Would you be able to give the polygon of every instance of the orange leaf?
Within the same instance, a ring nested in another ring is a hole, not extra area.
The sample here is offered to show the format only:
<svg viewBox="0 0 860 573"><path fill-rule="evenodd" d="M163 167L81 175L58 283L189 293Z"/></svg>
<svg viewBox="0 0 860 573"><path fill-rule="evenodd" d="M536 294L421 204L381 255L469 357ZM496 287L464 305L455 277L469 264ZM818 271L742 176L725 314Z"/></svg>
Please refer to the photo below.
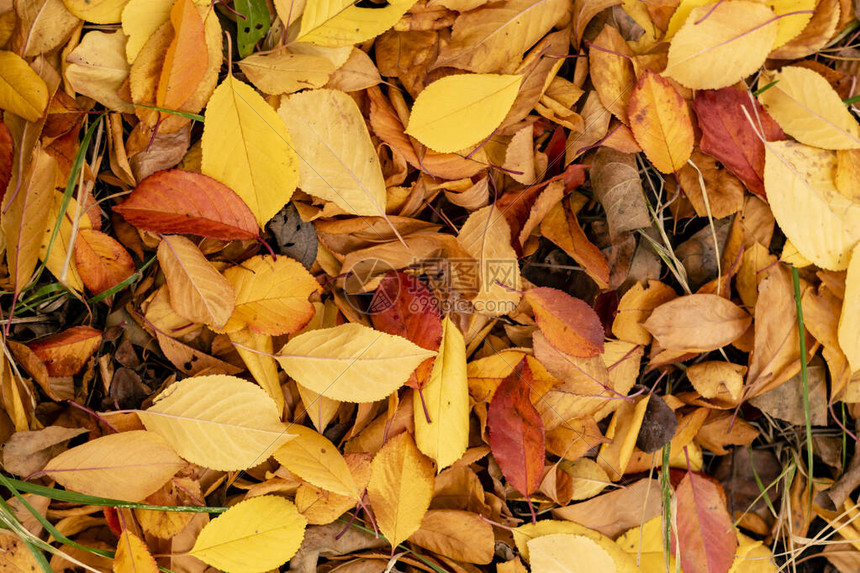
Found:
<svg viewBox="0 0 860 573"><path fill-rule="evenodd" d="M686 102L668 80L646 69L634 88L630 99L628 111L630 126L635 138L647 156L658 170L664 173L671 173L681 168L689 158L692 152L694 141L694 134L689 111Z"/></svg>
<svg viewBox="0 0 860 573"><path fill-rule="evenodd" d="M115 286L134 274L134 264L132 258L121 244L107 234L91 229L81 229L75 243L75 261L82 280L87 288L94 294L98 294Z"/></svg>
<svg viewBox="0 0 860 573"><path fill-rule="evenodd" d="M579 357L591 357L603 353L604 329L596 312L582 300L574 298L559 290L547 287L538 287L525 292L524 296L531 305L535 314L535 319L541 331L553 346L564 353Z"/></svg>
<svg viewBox="0 0 860 573"><path fill-rule="evenodd" d="M738 545L732 518L727 510L725 496L719 484L697 473L688 472L682 480L676 491L677 507L676 515L677 523L677 537L673 534L673 554L676 543L680 543L681 566L686 573L727 573L732 566Z"/></svg>
<svg viewBox="0 0 860 573"><path fill-rule="evenodd" d="M50 376L73 376L82 368L99 347L102 339L102 331L86 326L76 326L27 346L44 362Z"/></svg>
<svg viewBox="0 0 860 573"><path fill-rule="evenodd" d="M157 172L142 180L132 193L121 205L114 207L129 223L142 230L158 233L192 234L222 240L245 240L257 238L258 234L256 219L246 204L233 190L216 180L205 175L175 169Z"/></svg>
<svg viewBox="0 0 860 573"><path fill-rule="evenodd" d="M208 52L205 48L206 44L204 25L199 13L192 0L177 0L171 11L170 19L174 30L174 37L166 52L156 93L156 106L177 111L194 94L208 67Z"/></svg>

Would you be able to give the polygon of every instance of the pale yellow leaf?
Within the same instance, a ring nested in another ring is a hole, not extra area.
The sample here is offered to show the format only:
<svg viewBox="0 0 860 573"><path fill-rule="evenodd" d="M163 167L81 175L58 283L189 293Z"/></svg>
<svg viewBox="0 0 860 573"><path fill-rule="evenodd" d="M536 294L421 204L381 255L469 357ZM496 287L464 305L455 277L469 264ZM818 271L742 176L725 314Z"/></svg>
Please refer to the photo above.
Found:
<svg viewBox="0 0 860 573"><path fill-rule="evenodd" d="M130 68L125 56L126 36L121 30L111 33L92 31L84 36L81 42L66 58L68 64L64 73L69 84L76 92L90 97L112 110L131 114L136 109L118 93L128 78Z"/></svg>
<svg viewBox="0 0 860 573"><path fill-rule="evenodd" d="M501 72L511 70L520 62L524 53L553 28L556 23L565 16L571 5L567 0L511 0L506 2L493 2L479 9L461 14L454 23L450 43L444 44L433 67L454 67L476 72Z"/></svg>
<svg viewBox="0 0 860 573"><path fill-rule="evenodd" d="M281 497L270 495L249 498L232 507L203 528L189 554L216 568L236 573L261 573L277 568L287 562L297 551L304 537L306 522L293 503Z"/></svg>
<svg viewBox="0 0 860 573"><path fill-rule="evenodd" d="M328 425L336 415L341 403L340 401L327 398L297 383L297 389L303 405L314 426L319 432L323 432Z"/></svg>
<svg viewBox="0 0 860 573"><path fill-rule="evenodd" d="M807 146L797 142L781 141L767 143L764 178L771 210L782 231L802 255L820 267L831 270L842 270L848 267L851 250L860 239L860 204L839 193L834 184L834 176L836 165L835 153Z"/></svg>
<svg viewBox="0 0 860 573"><path fill-rule="evenodd" d="M463 74L445 77L430 84L416 98L406 132L431 149L443 153L451 153L465 149L480 142L491 135L504 119L514 102L523 79L520 75Z"/></svg>
<svg viewBox="0 0 860 573"><path fill-rule="evenodd" d="M152 432L136 430L104 436L63 452L48 463L43 471L67 489L86 494L137 502L158 490L185 464L162 437Z"/></svg>
<svg viewBox="0 0 860 573"><path fill-rule="evenodd" d="M385 216L386 189L380 163L365 122L355 101L344 92L324 89L307 91L283 99L278 112L292 135L299 160L300 187L302 191L334 203L342 209L352 214Z"/></svg>
<svg viewBox="0 0 860 573"><path fill-rule="evenodd" d="M558 533L538 537L527 542L530 556L531 568L532 573L590 573L598 571L602 573L615 573L617 569L611 555L595 541L587 537L580 535Z"/></svg>
<svg viewBox="0 0 860 573"><path fill-rule="evenodd" d="M759 95L759 100L784 131L802 143L825 149L842 150L860 148L860 125L842 102L841 98L824 77L810 69L793 66L788 66L772 74L762 75L761 85L772 82L779 82Z"/></svg>
<svg viewBox="0 0 860 573"><path fill-rule="evenodd" d="M573 492L572 501L579 501L589 499L595 496L604 490L611 482L609 477L603 468L593 460L589 458L581 458L571 462L564 461L560 463L560 468L569 475L573 485Z"/></svg>
<svg viewBox="0 0 860 573"><path fill-rule="evenodd" d="M0 108L20 116L28 121L37 121L45 112L49 98L48 88L44 80L18 55L9 51L0 51Z"/></svg>
<svg viewBox="0 0 860 573"><path fill-rule="evenodd" d="M146 544L136 535L127 529L124 529L117 543L117 549L112 567L113 573L155 573L159 571L157 564L150 552Z"/></svg>
<svg viewBox="0 0 860 573"><path fill-rule="evenodd" d="M491 205L473 212L462 226L457 240L461 247L473 258L477 261L476 277L471 278L479 283L463 285L463 289L477 292L472 301L478 313L491 316L499 316L513 312L520 300L520 277L518 259L510 241L510 228L501 210Z"/></svg>
<svg viewBox="0 0 860 573"><path fill-rule="evenodd" d="M78 230L91 229L92 225L91 219L80 211L78 203L75 199L71 198L66 210L65 215L61 220L58 234L49 254L47 247L57 221L61 218L59 214L63 198L63 193L57 189L53 194L53 200L47 222L47 227L42 237L39 258L45 262L46 267L61 283L78 292L83 292L84 286L77 269L74 255L69 257L69 251L73 249L73 240L75 240L73 219L78 218Z"/></svg>
<svg viewBox="0 0 860 573"><path fill-rule="evenodd" d="M435 352L423 349L404 338L377 331L362 325L350 323L330 328L318 329L293 337L278 353L277 359L284 371L302 385L328 398L350 402L371 402L383 399L404 384L417 366L426 359L435 356Z"/></svg>
<svg viewBox="0 0 860 573"><path fill-rule="evenodd" d="M466 362L466 350L464 336L448 316L442 322L442 341L428 381L422 390L413 392L413 404L415 431L415 439L419 450L436 461L437 472L452 464L462 457L468 446L469 436L469 412L470 408Z"/></svg>
<svg viewBox="0 0 860 573"><path fill-rule="evenodd" d="M403 432L388 441L373 459L371 479L367 489L370 502L382 533L394 547L404 541L420 527L422 519L428 508L434 491L434 472L431 460L419 452L409 432Z"/></svg>
<svg viewBox="0 0 860 573"><path fill-rule="evenodd" d="M358 7L353 0L307 0L302 16L300 30L295 41L335 47L357 44L373 38L389 29L415 4L415 0L393 0L374 9Z"/></svg>
<svg viewBox="0 0 860 573"><path fill-rule="evenodd" d="M202 173L218 180L233 189L246 203L254 214L261 228L289 201L298 181L298 160L285 125L273 108L250 86L229 75L215 90L207 104L205 125L202 140Z"/></svg>
<svg viewBox="0 0 860 573"><path fill-rule="evenodd" d="M279 412L283 411L284 405L284 394L282 390L276 362L272 356L274 351L272 337L266 334L257 333L246 328L227 334L254 379L269 395L275 401L276 407Z"/></svg>
<svg viewBox="0 0 860 573"><path fill-rule="evenodd" d="M48 226L58 169L57 161L39 146L34 149L29 167L25 173L25 180L16 193L16 179L11 180L10 191L5 193L0 221L5 239L7 266L16 293L20 292L31 279L39 258L41 242Z"/></svg>
<svg viewBox="0 0 860 573"><path fill-rule="evenodd" d="M326 84L335 68L331 61L325 58L318 56L293 53L285 49L269 52L255 53L238 62L239 66L251 82L259 89L265 93L272 95L292 93L306 88L319 88Z"/></svg>
<svg viewBox="0 0 860 573"><path fill-rule="evenodd" d="M634 88L629 100L628 115L631 129L636 140L650 160L659 171L667 174L675 172L685 165L693 150L694 134L689 110L686 102L668 80L646 69Z"/></svg>
<svg viewBox="0 0 860 573"><path fill-rule="evenodd" d="M321 489L357 500L361 495L346 461L332 442L312 429L292 424L288 430L297 437L279 447L273 454L275 460L301 479Z"/></svg>
<svg viewBox="0 0 860 573"><path fill-rule="evenodd" d="M198 247L188 239L179 235L166 235L158 245L158 259L169 289L171 305L178 314L192 321L207 324L215 328L222 328L233 312L235 305L235 296L231 285L205 257Z"/></svg>
<svg viewBox="0 0 860 573"><path fill-rule="evenodd" d="M752 74L764 63L777 35L777 22L772 11L763 4L748 0L738 0L731 2L719 2L716 7L712 5L699 6L691 10L683 25L677 32L671 42L665 75L692 89L718 89L729 86Z"/></svg>
<svg viewBox="0 0 860 573"><path fill-rule="evenodd" d="M687 370L687 376L694 388L702 397L710 399L727 394L724 398L736 401L740 398L743 387L743 376L746 372L746 367L728 362L718 361L709 361L691 365Z"/></svg>
<svg viewBox="0 0 860 573"><path fill-rule="evenodd" d="M353 48L347 61L331 75L326 87L347 92L351 92L363 90L381 83L382 79L374 61L364 50Z"/></svg>
<svg viewBox="0 0 860 573"><path fill-rule="evenodd" d="M860 371L860 325L857 324L860 317L860 243L854 247L851 257L845 282L845 294L838 327L838 336L839 346L848 359L852 372Z"/></svg>
<svg viewBox="0 0 860 573"><path fill-rule="evenodd" d="M187 460L202 466L223 471L243 470L265 461L273 451L292 437L283 423L274 402L263 389L252 383L229 375L213 375L190 378L173 384L160 394L149 409L137 412L146 428L161 435Z"/></svg>
<svg viewBox="0 0 860 573"><path fill-rule="evenodd" d="M235 309L223 330L230 333L246 326L253 331L274 336L294 332L304 327L314 314L314 306L307 300L311 294L320 291L320 286L311 274L298 262L286 256L274 257L258 255L226 270L223 275L232 286L236 296Z"/></svg>
<svg viewBox="0 0 860 573"><path fill-rule="evenodd" d="M129 0L64 0L65 4L69 11L79 18L88 22L99 24L115 24L121 22L122 11Z"/></svg>
<svg viewBox="0 0 860 573"><path fill-rule="evenodd" d="M568 534L586 537L597 544L610 555L615 565L617 573L636 573L638 569L634 558L625 553L622 548L609 538L600 533L573 522L550 520L544 520L535 524L529 523L516 528L512 531L514 540L522 556L527 560L531 560L530 541L544 536L556 534Z"/></svg>
<svg viewBox="0 0 860 573"><path fill-rule="evenodd" d="M128 38L125 48L126 59L129 64L133 63L146 42L161 25L168 20L171 8L174 4L173 0L129 0L122 12L122 30Z"/></svg>

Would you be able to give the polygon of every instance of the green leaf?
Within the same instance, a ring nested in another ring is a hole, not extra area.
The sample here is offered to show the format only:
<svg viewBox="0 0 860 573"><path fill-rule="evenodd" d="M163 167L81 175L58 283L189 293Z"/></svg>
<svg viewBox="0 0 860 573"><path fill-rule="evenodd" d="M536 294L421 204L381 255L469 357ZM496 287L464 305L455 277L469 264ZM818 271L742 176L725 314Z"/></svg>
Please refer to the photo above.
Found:
<svg viewBox="0 0 860 573"><path fill-rule="evenodd" d="M265 0L235 0L234 5L235 9L239 14L237 21L238 31L237 35L239 56L244 58L250 55L259 41L265 37L271 27L271 16L268 10Z"/></svg>

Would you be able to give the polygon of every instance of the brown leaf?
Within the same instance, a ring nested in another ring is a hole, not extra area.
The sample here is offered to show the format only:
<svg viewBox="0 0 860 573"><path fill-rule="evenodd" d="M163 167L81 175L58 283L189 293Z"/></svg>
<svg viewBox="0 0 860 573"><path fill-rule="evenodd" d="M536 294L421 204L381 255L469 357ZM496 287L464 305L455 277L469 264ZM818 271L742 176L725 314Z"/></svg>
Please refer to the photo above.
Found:
<svg viewBox="0 0 860 573"><path fill-rule="evenodd" d="M430 510L425 515L420 529L409 538L410 542L441 555L466 563L487 564L493 560L494 539L492 526L476 514L457 510Z"/></svg>
<svg viewBox="0 0 860 573"><path fill-rule="evenodd" d="M753 319L742 309L720 296L708 294L695 294L677 298L658 306L644 324L645 328L653 335L662 348L675 351L700 352L715 350L728 344L743 334Z"/></svg>

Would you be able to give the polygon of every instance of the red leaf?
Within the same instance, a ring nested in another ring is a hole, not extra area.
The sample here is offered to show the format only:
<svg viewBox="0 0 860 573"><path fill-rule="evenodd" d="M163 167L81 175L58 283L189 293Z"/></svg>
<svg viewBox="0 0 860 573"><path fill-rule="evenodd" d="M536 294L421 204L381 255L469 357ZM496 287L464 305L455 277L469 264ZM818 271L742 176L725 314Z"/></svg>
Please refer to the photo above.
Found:
<svg viewBox="0 0 860 573"><path fill-rule="evenodd" d="M537 325L552 345L562 352L579 357L593 357L603 352L604 329L596 312L582 300L574 298L559 290L547 287L538 287L525 292L524 296L533 308Z"/></svg>
<svg viewBox="0 0 860 573"><path fill-rule="evenodd" d="M82 280L87 288L94 294L98 294L115 286L129 277L134 273L134 266L132 258L121 244L111 237L102 232L89 229L81 229L74 246L75 261Z"/></svg>
<svg viewBox="0 0 860 573"><path fill-rule="evenodd" d="M681 566L686 573L727 573L734 562L738 544L732 520L726 505L725 495L720 485L700 473L688 472L676 489L677 509L677 538L673 535L673 554L676 542L680 542Z"/></svg>
<svg viewBox="0 0 860 573"><path fill-rule="evenodd" d="M258 229L255 217L241 198L227 186L205 175L175 169L157 172L144 179L121 205L114 207L129 223L140 229L157 233L192 234L220 240L248 240L258 237Z"/></svg>
<svg viewBox="0 0 860 573"><path fill-rule="evenodd" d="M0 203L2 201L12 174L13 150L13 142L9 130L1 120L0 122Z"/></svg>
<svg viewBox="0 0 860 573"><path fill-rule="evenodd" d="M753 104L747 93L731 87L718 90L708 90L698 91L692 105L697 116L702 135L700 146L702 151L718 160L744 183L750 191L766 199L763 178L765 158L764 145L747 119L742 108L746 109L758 128L757 113L766 140L773 141L784 139L785 135L779 126L757 101Z"/></svg>
<svg viewBox="0 0 860 573"><path fill-rule="evenodd" d="M529 395L533 380L532 373L524 357L509 376L502 380L495 393L488 409L487 422L491 450L505 477L509 484L522 494L528 497L537 489L541 482L544 468L545 444L544 426L539 414L530 401Z"/></svg>
<svg viewBox="0 0 860 573"><path fill-rule="evenodd" d="M50 376L73 376L82 368L99 347L102 339L102 331L86 326L76 326L27 346L44 362Z"/></svg>
<svg viewBox="0 0 860 573"><path fill-rule="evenodd" d="M399 272L391 271L380 283L375 293L369 310L374 328L383 332L404 337L422 348L435 351L439 349L442 336L442 326L441 315L434 298L426 285L416 277ZM414 388L422 388L428 379L434 359L430 358L420 364L406 384Z"/></svg>

